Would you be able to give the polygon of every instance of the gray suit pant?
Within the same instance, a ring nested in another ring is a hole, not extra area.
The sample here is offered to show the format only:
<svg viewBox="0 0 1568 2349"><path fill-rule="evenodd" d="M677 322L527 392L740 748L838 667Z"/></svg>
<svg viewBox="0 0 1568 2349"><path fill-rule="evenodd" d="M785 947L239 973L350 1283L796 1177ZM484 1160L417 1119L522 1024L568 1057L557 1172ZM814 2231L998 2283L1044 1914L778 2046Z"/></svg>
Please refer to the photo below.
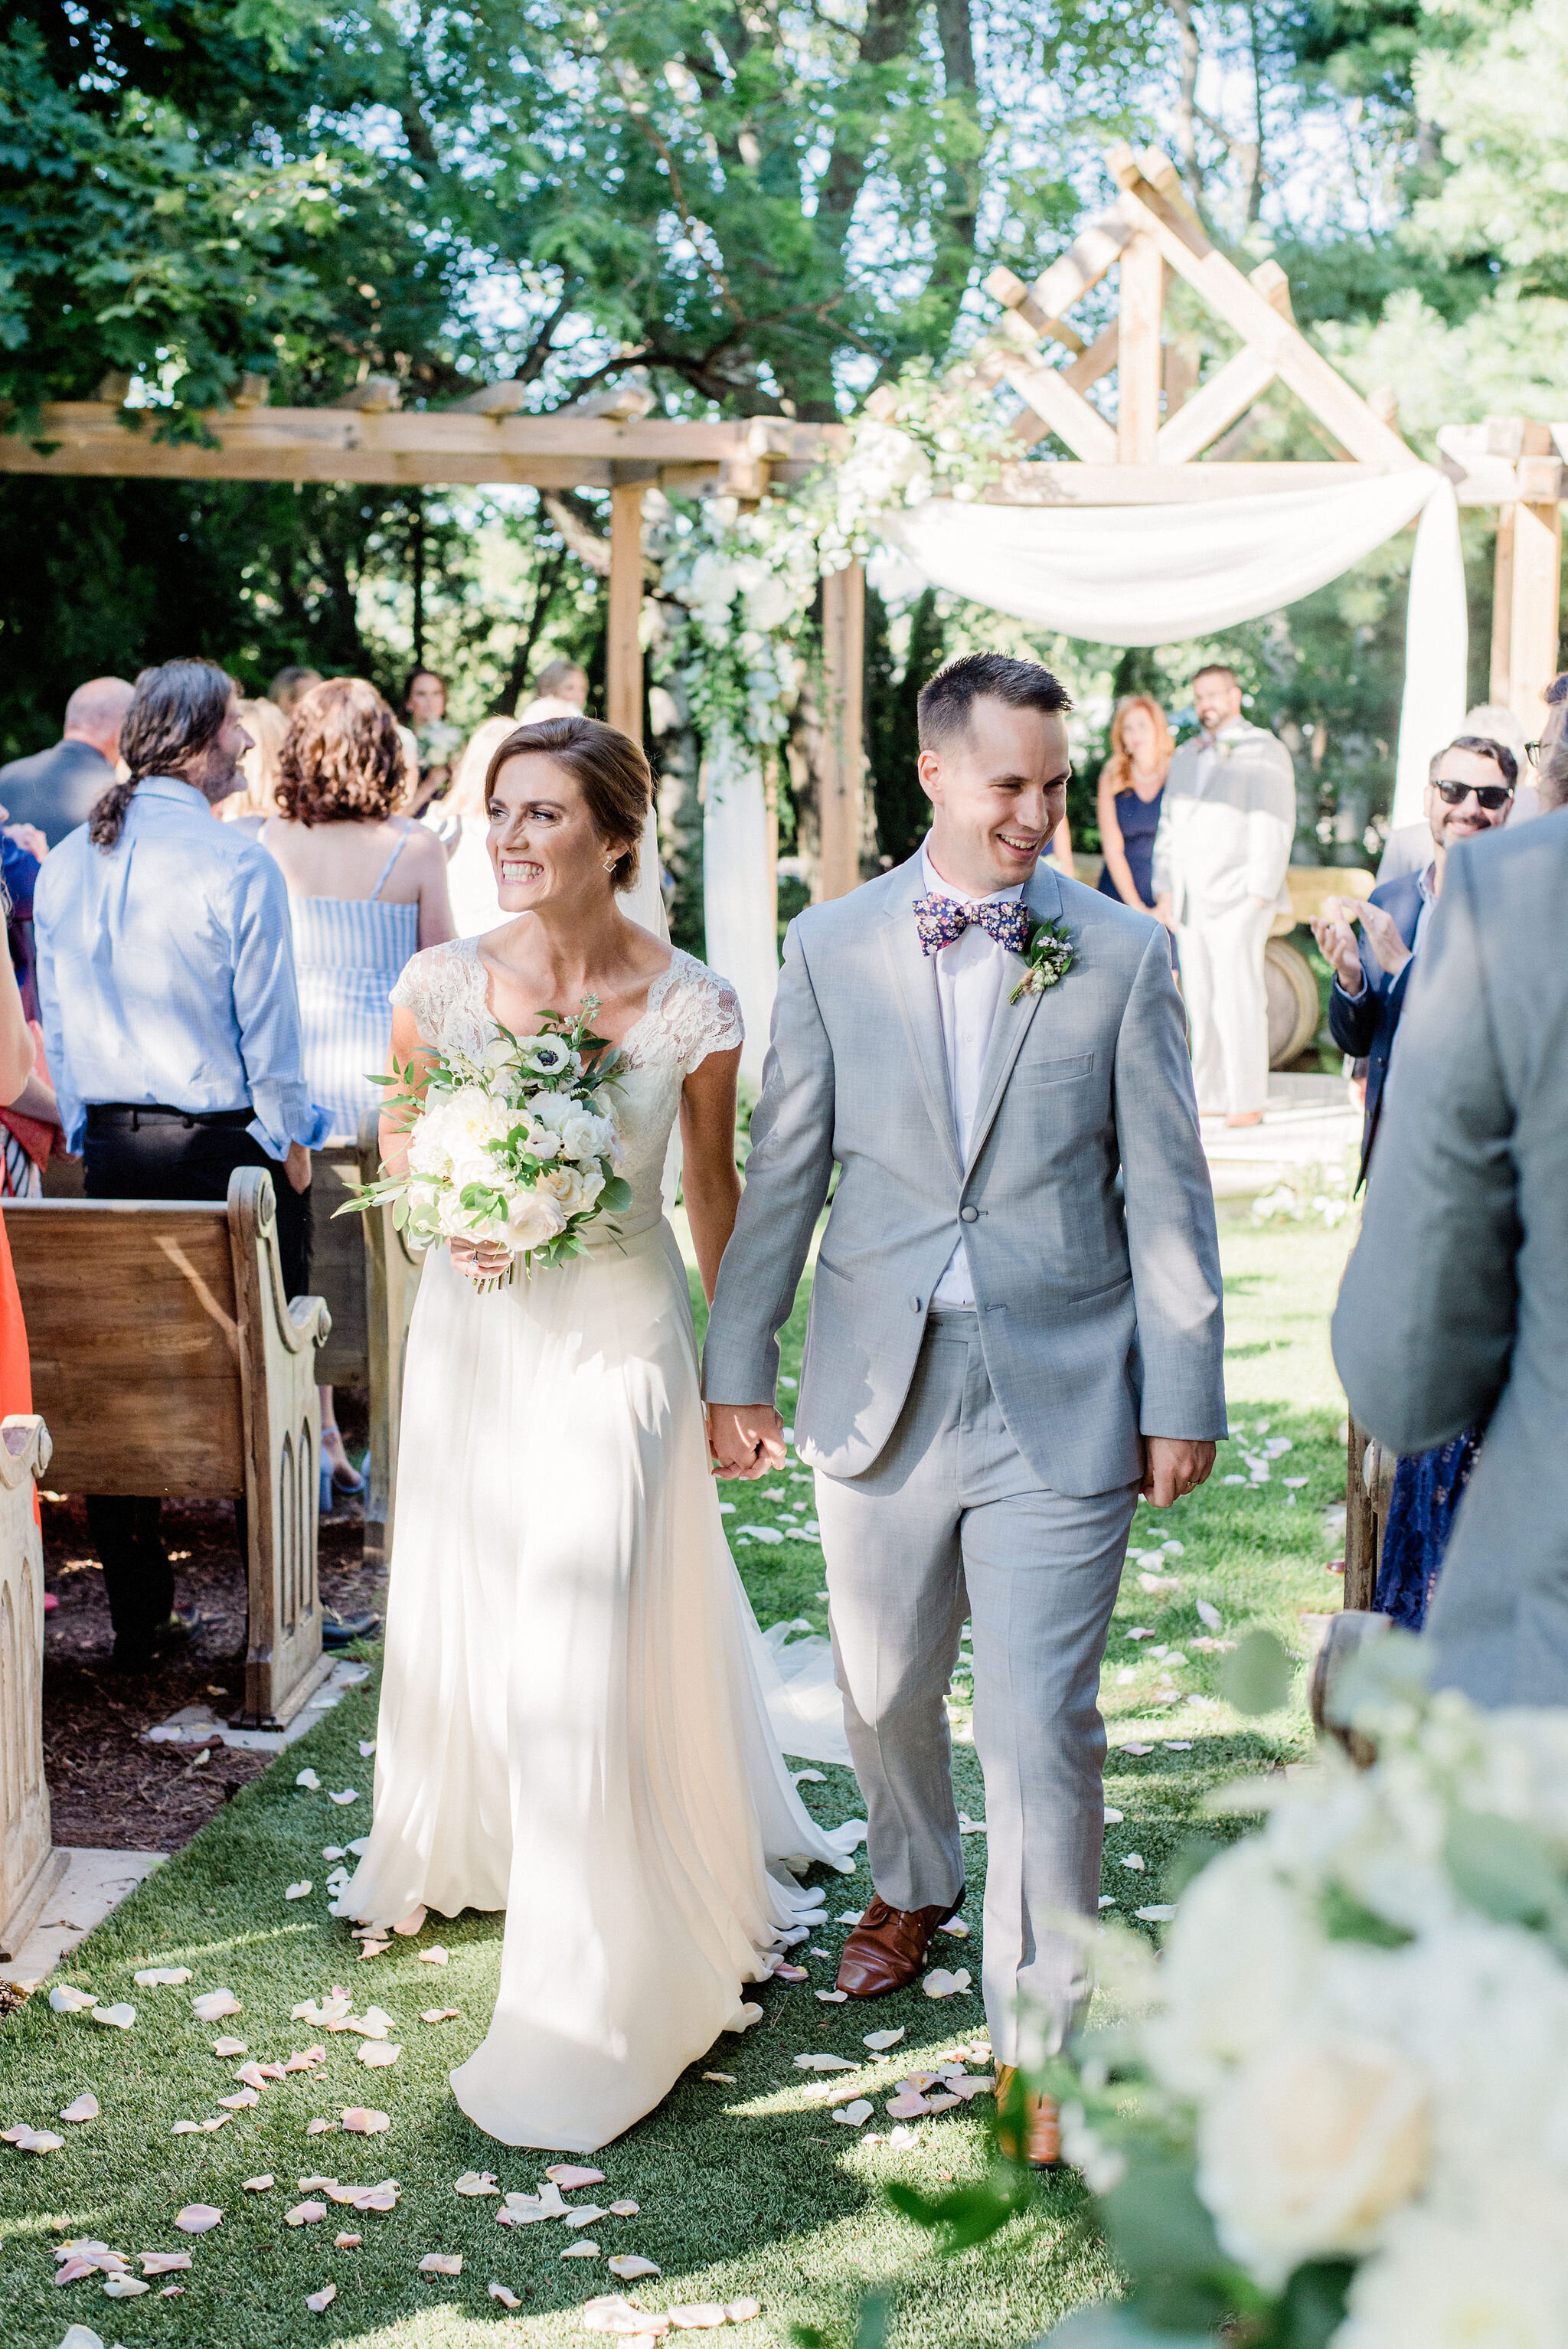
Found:
<svg viewBox="0 0 1568 2349"><path fill-rule="evenodd" d="M869 1471L851 1480L816 1476L835 1660L853 1764L867 1805L872 1879L888 1904L907 1910L955 1900L965 1874L952 1782L945 1698L966 1613L973 1621L975 1744L985 1777L988 1825L983 1983L994 2054L1006 2063L1053 2048L1080 2013L1088 1990L1086 1942L1053 1926L1061 1914L1096 1918L1103 1835L1102 1767L1108 1742L1098 1707L1099 1672L1138 1493L1133 1485L1083 1498L1043 1488L1020 1454L990 1387L974 1311L933 1311L909 1395L890 1443Z"/></svg>

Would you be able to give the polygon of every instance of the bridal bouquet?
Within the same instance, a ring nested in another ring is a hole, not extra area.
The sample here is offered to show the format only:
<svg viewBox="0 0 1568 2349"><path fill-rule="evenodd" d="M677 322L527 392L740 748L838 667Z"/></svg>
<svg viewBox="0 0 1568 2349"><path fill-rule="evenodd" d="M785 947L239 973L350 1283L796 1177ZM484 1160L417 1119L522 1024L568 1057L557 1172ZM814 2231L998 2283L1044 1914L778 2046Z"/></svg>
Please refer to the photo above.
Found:
<svg viewBox="0 0 1568 2349"><path fill-rule="evenodd" d="M1429 1693L1408 1662L1412 1644L1392 1639L1364 1673L1354 1724L1376 1743L1377 1762L1361 1772L1334 1750L1295 1783L1268 1782L1266 1825L1202 1869L1181 1895L1159 1962L1128 1934L1101 1941L1141 2018L1081 2038L1062 2075L1065 2149L1096 2195L1109 2243L1132 2282L1131 2303L1081 2313L1057 2335L1063 2349L1224 2342L1278 2349L1541 2349L1568 2343L1568 1712L1480 1712L1455 1692Z"/></svg>
<svg viewBox="0 0 1568 2349"><path fill-rule="evenodd" d="M432 1058L422 1101L412 1105L405 1172L362 1186L339 1213L364 1211L390 1200L395 1224L423 1247L457 1237L502 1246L511 1257L506 1271L482 1285L489 1289L512 1278L518 1267L553 1266L581 1252L586 1226L630 1206L632 1190L617 1171L622 1153L608 1091L615 1081L619 1055L591 1031L598 999L588 996L572 1019L548 1012L538 1034L520 1039L502 1029L478 1061L454 1051ZM419 1072L395 1065L393 1074L374 1081L411 1092Z"/></svg>

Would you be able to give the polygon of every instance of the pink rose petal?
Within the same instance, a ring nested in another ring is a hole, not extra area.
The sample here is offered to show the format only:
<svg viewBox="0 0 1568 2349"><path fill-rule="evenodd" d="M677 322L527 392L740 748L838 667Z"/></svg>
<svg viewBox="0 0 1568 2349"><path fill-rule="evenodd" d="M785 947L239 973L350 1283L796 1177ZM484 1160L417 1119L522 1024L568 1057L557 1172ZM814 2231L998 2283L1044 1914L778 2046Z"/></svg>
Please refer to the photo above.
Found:
<svg viewBox="0 0 1568 2349"><path fill-rule="evenodd" d="M182 2231L192 2234L203 2233L216 2228L222 2221L223 2213L220 2208L198 2202L185 2206L176 2214L174 2225Z"/></svg>
<svg viewBox="0 0 1568 2349"><path fill-rule="evenodd" d="M546 2168L544 2175L564 2193L604 2181L604 2173L599 2168L568 2164L556 2164Z"/></svg>

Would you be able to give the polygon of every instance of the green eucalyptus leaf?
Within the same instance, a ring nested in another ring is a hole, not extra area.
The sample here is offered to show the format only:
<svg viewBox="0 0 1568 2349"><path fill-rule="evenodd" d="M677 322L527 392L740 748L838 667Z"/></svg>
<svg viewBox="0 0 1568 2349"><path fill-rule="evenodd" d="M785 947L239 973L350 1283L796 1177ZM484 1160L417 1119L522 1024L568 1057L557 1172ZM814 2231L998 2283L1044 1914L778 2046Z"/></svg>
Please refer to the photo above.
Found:
<svg viewBox="0 0 1568 2349"><path fill-rule="evenodd" d="M1561 1923L1568 1910L1562 1868L1548 1842L1537 1830L1521 1822L1492 1814L1461 1810L1451 1816L1445 1845L1445 1863L1460 1892L1474 1907L1496 1920L1544 1930Z"/></svg>

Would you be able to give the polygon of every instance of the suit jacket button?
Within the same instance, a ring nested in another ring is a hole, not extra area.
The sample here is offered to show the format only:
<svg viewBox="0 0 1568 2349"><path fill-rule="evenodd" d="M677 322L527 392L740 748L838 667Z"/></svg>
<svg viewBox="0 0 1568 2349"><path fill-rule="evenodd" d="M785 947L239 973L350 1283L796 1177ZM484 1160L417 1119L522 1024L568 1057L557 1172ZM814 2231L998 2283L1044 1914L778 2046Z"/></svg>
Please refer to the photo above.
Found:
<svg viewBox="0 0 1568 2349"><path fill-rule="evenodd" d="M978 1218L978 1209L971 1205L965 1205L960 1211L960 1216L962 1221L966 1224L974 1224Z"/></svg>
<svg viewBox="0 0 1568 2349"><path fill-rule="evenodd" d="M919 1312L922 1309L922 1299L918 1296L913 1296L910 1300L913 1310Z"/></svg>

